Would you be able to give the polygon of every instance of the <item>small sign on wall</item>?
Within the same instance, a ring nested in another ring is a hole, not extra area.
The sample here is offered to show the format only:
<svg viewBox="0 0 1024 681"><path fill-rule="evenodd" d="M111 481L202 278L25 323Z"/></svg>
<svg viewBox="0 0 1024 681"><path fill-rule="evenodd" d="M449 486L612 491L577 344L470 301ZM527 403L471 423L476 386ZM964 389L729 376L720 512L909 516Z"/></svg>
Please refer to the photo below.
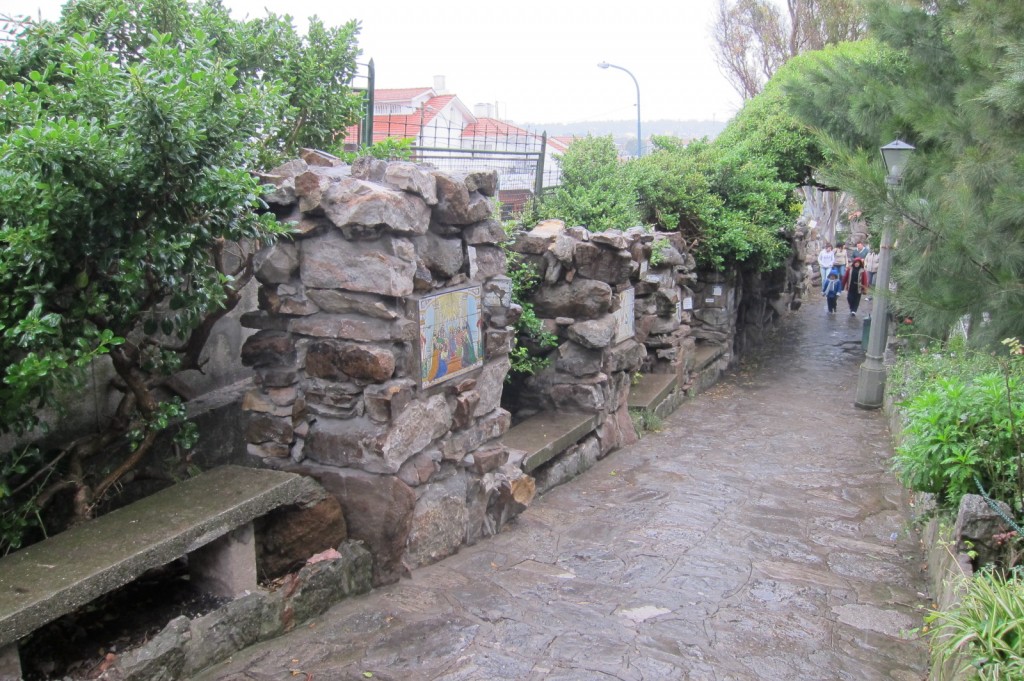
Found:
<svg viewBox="0 0 1024 681"><path fill-rule="evenodd" d="M694 305L693 298L688 296L683 299L682 304L682 310L693 310Z"/></svg>
<svg viewBox="0 0 1024 681"><path fill-rule="evenodd" d="M712 295L717 296L715 297L720 296L723 294L723 287L721 286L714 286L712 290Z"/></svg>
<svg viewBox="0 0 1024 681"><path fill-rule="evenodd" d="M635 336L635 315L634 311L635 299L635 293L633 288L628 288L618 294L618 308L613 312L616 322L616 331L614 341L616 344Z"/></svg>
<svg viewBox="0 0 1024 681"><path fill-rule="evenodd" d="M418 300L419 316L419 350L421 386L426 388L463 374L483 365L484 357L484 340L481 304L482 290L480 284L468 287L446 291L422 297Z"/></svg>

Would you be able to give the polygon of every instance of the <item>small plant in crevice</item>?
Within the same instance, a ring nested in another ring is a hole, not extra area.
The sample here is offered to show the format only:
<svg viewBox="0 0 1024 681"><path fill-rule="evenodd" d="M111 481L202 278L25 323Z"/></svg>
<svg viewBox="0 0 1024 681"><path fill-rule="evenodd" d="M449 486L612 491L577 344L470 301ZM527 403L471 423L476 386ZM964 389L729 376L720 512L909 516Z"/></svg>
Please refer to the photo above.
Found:
<svg viewBox="0 0 1024 681"><path fill-rule="evenodd" d="M659 238L657 236L651 244L651 253L649 259L650 267L659 267L664 261L666 251L668 251L671 245L667 238Z"/></svg>
<svg viewBox="0 0 1024 681"><path fill-rule="evenodd" d="M510 248L520 227L520 219L501 220L501 202L495 202L493 218L501 222L507 238L502 244L507 263L507 275L511 281L511 299L513 304L519 306L521 313L514 326L513 346L509 354L511 368L506 380L511 382L517 376L532 375L548 366L550 360L546 355L559 344L557 336L545 330L542 321L537 316L529 298L539 285L540 279L536 267L524 260L523 256Z"/></svg>
<svg viewBox="0 0 1024 681"><path fill-rule="evenodd" d="M546 351L557 347L558 341L557 336L545 330L543 324L536 314L532 305L528 300L529 293L535 289L538 281L536 270L533 266L520 260L514 253L509 253L508 264L508 274L512 281L512 301L523 310L515 326L514 345L510 353L511 372L521 374L533 374L545 368L551 361L545 354L537 355L536 350Z"/></svg>
<svg viewBox="0 0 1024 681"><path fill-rule="evenodd" d="M663 428L664 422L661 416L648 409L634 409L629 411L631 420L638 437L650 432L660 432Z"/></svg>

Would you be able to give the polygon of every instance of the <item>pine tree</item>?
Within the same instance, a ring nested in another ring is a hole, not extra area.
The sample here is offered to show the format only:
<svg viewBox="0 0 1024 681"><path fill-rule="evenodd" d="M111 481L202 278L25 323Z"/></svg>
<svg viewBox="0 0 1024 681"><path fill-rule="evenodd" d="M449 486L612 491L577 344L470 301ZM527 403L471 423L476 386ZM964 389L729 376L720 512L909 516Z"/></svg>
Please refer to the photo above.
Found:
<svg viewBox="0 0 1024 681"><path fill-rule="evenodd" d="M874 0L869 6L870 41L812 54L794 61L780 73L794 110L805 122L821 131L829 162L822 170L834 183L852 192L878 229L888 219L898 231L893 276L899 288L895 303L926 334L943 338L962 320L969 320L972 337L981 343L1024 334L1024 239L1024 105L1024 5L1017 0L936 0L915 6L891 0ZM901 188L887 192L877 148L897 137L917 146Z"/></svg>

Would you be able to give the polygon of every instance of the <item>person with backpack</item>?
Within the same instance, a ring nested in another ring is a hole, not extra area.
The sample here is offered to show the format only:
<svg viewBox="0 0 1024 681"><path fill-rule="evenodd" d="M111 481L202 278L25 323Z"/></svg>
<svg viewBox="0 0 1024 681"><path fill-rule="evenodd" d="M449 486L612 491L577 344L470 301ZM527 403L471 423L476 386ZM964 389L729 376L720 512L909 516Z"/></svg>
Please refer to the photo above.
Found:
<svg viewBox="0 0 1024 681"><path fill-rule="evenodd" d="M837 299L843 289L842 283L839 278L838 270L834 268L828 273L823 294L826 298L826 309L829 314L835 314L837 307Z"/></svg>

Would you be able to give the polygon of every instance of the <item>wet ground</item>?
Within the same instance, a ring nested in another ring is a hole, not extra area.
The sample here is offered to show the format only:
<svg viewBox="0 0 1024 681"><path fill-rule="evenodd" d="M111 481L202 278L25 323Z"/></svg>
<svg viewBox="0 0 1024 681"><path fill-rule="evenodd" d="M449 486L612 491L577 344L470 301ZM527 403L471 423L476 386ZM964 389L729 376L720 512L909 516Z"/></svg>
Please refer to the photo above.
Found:
<svg viewBox="0 0 1024 681"><path fill-rule="evenodd" d="M925 586L921 548L902 508L902 491L888 471L891 447L883 415L853 408L861 346L861 319L850 317L843 302L836 316L825 315L823 301L811 300L789 319L768 350L708 392L688 402L666 420L663 430L607 457L581 477L540 497L508 530L395 584L343 603L289 635L249 649L198 677L199 681L340 680L673 680L712 681L925 680L927 646L909 632L920 625Z"/></svg>

